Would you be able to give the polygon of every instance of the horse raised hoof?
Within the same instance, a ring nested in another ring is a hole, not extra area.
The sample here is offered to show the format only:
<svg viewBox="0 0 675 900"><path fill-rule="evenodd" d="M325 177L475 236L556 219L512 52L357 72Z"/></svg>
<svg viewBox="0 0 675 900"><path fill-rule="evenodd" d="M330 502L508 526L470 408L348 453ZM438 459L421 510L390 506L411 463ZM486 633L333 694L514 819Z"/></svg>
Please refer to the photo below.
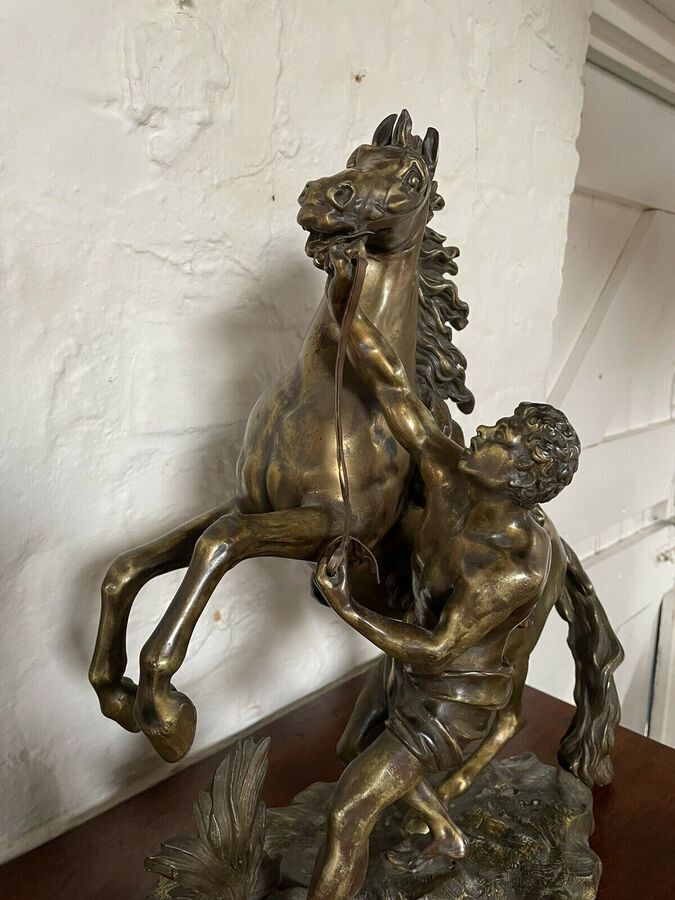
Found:
<svg viewBox="0 0 675 900"><path fill-rule="evenodd" d="M131 679L123 677L119 685L109 685L98 688L97 693L102 713L107 717L115 721L128 731L136 733L141 730L134 717L134 708L136 699L137 687Z"/></svg>
<svg viewBox="0 0 675 900"><path fill-rule="evenodd" d="M187 696L171 688L169 695L160 699L155 699L150 709L139 707L138 701L135 708L136 721L160 757L167 762L175 763L185 756L190 749L195 738L197 714L194 706Z"/></svg>

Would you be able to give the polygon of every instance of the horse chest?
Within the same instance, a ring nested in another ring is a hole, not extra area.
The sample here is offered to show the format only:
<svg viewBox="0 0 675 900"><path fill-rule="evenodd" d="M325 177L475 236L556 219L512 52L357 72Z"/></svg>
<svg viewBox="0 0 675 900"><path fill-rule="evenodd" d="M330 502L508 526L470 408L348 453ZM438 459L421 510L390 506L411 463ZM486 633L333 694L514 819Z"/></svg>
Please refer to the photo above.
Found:
<svg viewBox="0 0 675 900"><path fill-rule="evenodd" d="M341 503L334 415L334 385L328 373L313 367L308 371L298 367L275 385L259 403L250 420L240 465L240 491L248 497L253 497L260 508L285 509L318 502ZM360 384L347 377L341 405L343 434L352 505L356 519L370 520L370 526L384 532L393 525L407 484L411 463L410 458L391 435L381 410Z"/></svg>

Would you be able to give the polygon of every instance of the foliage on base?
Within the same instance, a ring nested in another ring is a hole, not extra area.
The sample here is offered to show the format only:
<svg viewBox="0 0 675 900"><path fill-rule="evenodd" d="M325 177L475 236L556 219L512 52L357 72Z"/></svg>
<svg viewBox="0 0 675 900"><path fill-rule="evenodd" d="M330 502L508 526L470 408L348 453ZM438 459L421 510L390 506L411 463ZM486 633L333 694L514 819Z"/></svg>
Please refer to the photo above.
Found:
<svg viewBox="0 0 675 900"><path fill-rule="evenodd" d="M266 809L259 796L266 773L269 738L258 743L249 738L238 743L216 770L210 792L201 791L194 807L198 838L178 838L161 844L161 852L146 859L145 867L167 880L154 896L163 896L176 900L250 900L265 896L269 888L264 841Z"/></svg>

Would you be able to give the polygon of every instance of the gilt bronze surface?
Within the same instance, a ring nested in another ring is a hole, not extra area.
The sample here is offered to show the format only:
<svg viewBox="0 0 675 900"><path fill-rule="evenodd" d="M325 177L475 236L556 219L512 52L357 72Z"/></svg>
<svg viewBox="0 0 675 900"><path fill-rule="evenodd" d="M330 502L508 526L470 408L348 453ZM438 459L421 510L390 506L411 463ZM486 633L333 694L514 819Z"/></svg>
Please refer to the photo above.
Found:
<svg viewBox="0 0 675 900"><path fill-rule="evenodd" d="M560 764L589 786L611 780L610 752L620 709L612 675L623 653L581 563L540 507L571 483L579 461L579 439L564 414L548 405L528 401L490 427L482 426L468 445L444 401L449 398L463 413L475 402L465 382L465 359L453 342L453 330L466 326L468 311L453 282L458 251L427 224L443 204L435 179L439 134L431 127L423 138L415 136L406 110L381 122L371 142L355 149L342 172L308 183L300 195L298 221L309 234L305 251L327 275L326 288L294 367L262 396L251 411L238 464L236 496L158 539L119 556L103 582L100 627L90 674L104 714L131 731L142 731L165 761L178 761L189 749L196 729L196 708L171 682L184 659L193 629L217 583L238 562L256 556L280 556L315 563L314 594L383 652L383 660L360 697L338 748L347 768L327 801L326 823L308 894L311 900L347 900L358 895L368 877L370 837L384 811L400 800L407 808L402 824L409 833L426 835L407 850L389 847L389 863L408 872L431 865L446 871L471 854L472 835L453 812L458 801L522 725L521 699L530 655L554 605L567 622L576 668L576 714L561 745ZM169 608L141 651L139 686L126 678L126 623L137 592L153 576L184 566L188 570ZM253 888L232 888L231 897L252 896Z"/></svg>
<svg viewBox="0 0 675 900"><path fill-rule="evenodd" d="M455 861L425 855L424 837L409 834L405 826L405 805L395 803L380 818L371 836L371 858L366 878L357 900L406 900L411 897L438 900L474 900L479 897L502 900L591 900L596 896L601 870L600 860L587 844L593 825L591 790L568 772L542 764L530 753L499 763L489 763L466 794L453 803L453 813L469 839L466 857ZM202 900L264 900L306 900L317 851L325 839L327 810L336 785L318 782L300 793L287 808L265 810L262 803L243 809L241 788L231 780L235 763L250 760L249 784L258 785L262 749L249 742L236 747L217 770L210 793L202 792L195 807L198 837L173 839L162 846L159 854L146 860L146 868L162 876L147 900L170 900L185 896ZM236 848L244 840L247 850L238 861ZM254 818L259 825L254 832L249 824Z"/></svg>

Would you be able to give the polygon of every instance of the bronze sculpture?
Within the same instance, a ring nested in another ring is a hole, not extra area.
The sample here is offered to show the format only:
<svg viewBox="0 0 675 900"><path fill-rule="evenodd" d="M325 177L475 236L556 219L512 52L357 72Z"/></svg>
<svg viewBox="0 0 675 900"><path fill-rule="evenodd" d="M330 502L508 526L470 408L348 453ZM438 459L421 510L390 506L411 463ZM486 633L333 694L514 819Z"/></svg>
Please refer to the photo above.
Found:
<svg viewBox="0 0 675 900"><path fill-rule="evenodd" d="M316 578L322 594L341 617L386 653L384 684L385 731L359 751L338 783L328 812L327 839L310 888L310 897L320 900L351 898L362 885L367 869L369 835L383 809L402 797L425 818L434 838L424 852L463 857L466 844L443 803L457 794L514 733L530 653L554 603L564 602L573 633L580 631L579 615L598 621L594 594L578 590L576 579L585 577L576 559L538 507L569 484L578 465L579 439L563 414L546 404L521 404L510 418L500 419L492 428L480 427L467 450L445 435L415 392L396 353L362 312L358 310L349 334L350 360L379 401L392 433L418 465L426 490L412 549L414 596L402 622L369 610L352 598L345 562L332 573L330 559L321 560ZM605 739L613 730L617 701L613 682L608 678L593 699L597 715L577 737L568 765L593 783L607 783L611 773ZM586 669L599 665L599 641L609 640L614 664L621 653L607 621L602 617L595 644L588 638L580 670L584 704L592 682L586 678ZM349 279L351 258L366 250L358 244L333 250L335 278ZM454 771L438 793L425 781L429 775ZM480 740L469 769L464 748Z"/></svg>
<svg viewBox="0 0 675 900"><path fill-rule="evenodd" d="M316 561L342 528L343 506L336 456L333 414L334 364L338 329L323 297L294 368L258 400L250 416L237 469L237 496L152 542L123 554L113 563L103 583L101 620L90 676L104 714L131 731L143 730L164 760L176 761L188 751L195 732L195 710L188 698L170 688L171 679L183 661L191 633L214 588L226 572L243 559L267 555ZM468 311L442 273L455 271L455 248L445 249L439 236L426 227L429 218L442 204L433 179L438 143L438 133L430 128L424 140L412 136L410 116L389 116L376 131L372 144L356 149L343 172L309 183L300 196L299 222L309 233L306 250L320 268L328 265L327 249L337 237L367 232L373 256L359 304L392 343L412 376L418 371L422 387L434 401L450 396L466 411L474 402L464 383L464 357L452 346L449 324L462 328ZM342 403L346 460L351 477L352 535L375 548L397 523L403 505L411 469L410 457L392 438L380 407L362 388L354 373L346 372ZM139 590L150 578L187 565L189 569L175 598L142 651L139 688L123 677L126 665L125 634L130 608Z"/></svg>
<svg viewBox="0 0 675 900"><path fill-rule="evenodd" d="M491 428L481 427L468 449L443 400L451 398L464 413L473 409L473 397L464 383L465 359L452 342L452 329L465 327L468 311L448 276L456 274L456 252L426 223L443 204L434 180L439 134L430 128L423 139L415 135L406 110L383 120L370 143L357 148L341 173L309 183L300 195L299 223L310 233L305 251L327 274L326 290L293 369L259 400L251 413L237 469L237 496L147 545L122 554L112 565L102 586L102 614L90 676L104 713L131 731L142 730L165 760L178 761L192 744L196 722L195 706L170 683L183 660L195 624L221 577L241 560L266 554L319 562L314 590L345 620L386 653L360 698L338 748L348 766L329 804L326 831L308 897L337 899L355 897L367 876L369 835L383 810L401 797L408 803L407 831L431 831L431 839L412 853L389 848L390 864L412 870L432 859L461 859L467 840L447 810L522 725L521 699L529 657L554 604L570 625L569 641L577 663L577 712L560 749L560 762L588 785L607 783L611 777L610 753L620 710L612 675L623 653L580 562L539 507L572 481L579 454L579 439L563 414L544 404L523 404ZM170 607L142 650L139 687L124 677L126 624L134 597L151 577L187 565L187 573ZM379 587L371 567L383 574Z"/></svg>

